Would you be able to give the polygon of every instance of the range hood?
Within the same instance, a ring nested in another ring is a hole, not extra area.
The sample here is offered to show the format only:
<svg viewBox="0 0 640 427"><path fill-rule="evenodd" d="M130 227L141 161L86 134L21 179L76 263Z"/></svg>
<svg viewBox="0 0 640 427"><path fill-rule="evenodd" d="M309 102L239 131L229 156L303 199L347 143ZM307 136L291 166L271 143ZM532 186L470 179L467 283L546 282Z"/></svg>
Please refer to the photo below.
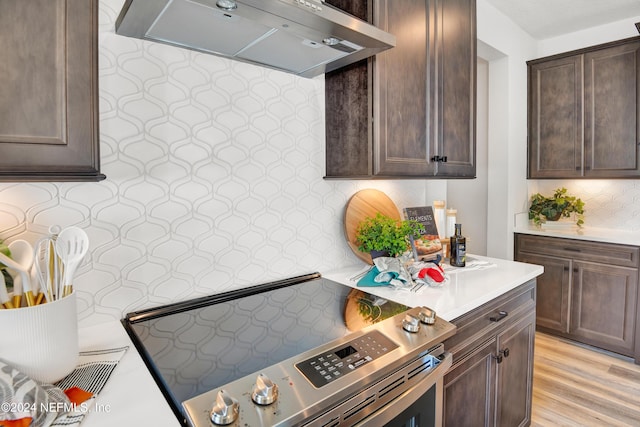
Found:
<svg viewBox="0 0 640 427"><path fill-rule="evenodd" d="M116 34L169 44L268 67L306 77L311 77L340 68L395 46L395 37L320 0L126 0L116 23Z"/></svg>

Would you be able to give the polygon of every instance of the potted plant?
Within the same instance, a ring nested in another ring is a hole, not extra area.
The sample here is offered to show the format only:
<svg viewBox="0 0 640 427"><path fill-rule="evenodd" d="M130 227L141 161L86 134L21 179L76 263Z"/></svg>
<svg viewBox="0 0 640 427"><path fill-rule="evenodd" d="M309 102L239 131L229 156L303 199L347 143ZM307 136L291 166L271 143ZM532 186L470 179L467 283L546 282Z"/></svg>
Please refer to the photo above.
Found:
<svg viewBox="0 0 640 427"><path fill-rule="evenodd" d="M395 257L407 251L409 247L409 235L418 238L423 230L423 225L414 220L397 220L382 214L378 212L374 218L370 217L365 218L358 226L356 232L356 242L360 251L371 253L372 258L385 255L391 257Z"/></svg>
<svg viewBox="0 0 640 427"><path fill-rule="evenodd" d="M580 228L584 222L584 202L579 198L567 194L567 189L563 187L555 190L553 197L546 197L538 193L534 194L531 198L531 203L529 209L529 219L533 221L538 226L547 221L557 221L561 218L569 218L573 212L576 216L576 223Z"/></svg>

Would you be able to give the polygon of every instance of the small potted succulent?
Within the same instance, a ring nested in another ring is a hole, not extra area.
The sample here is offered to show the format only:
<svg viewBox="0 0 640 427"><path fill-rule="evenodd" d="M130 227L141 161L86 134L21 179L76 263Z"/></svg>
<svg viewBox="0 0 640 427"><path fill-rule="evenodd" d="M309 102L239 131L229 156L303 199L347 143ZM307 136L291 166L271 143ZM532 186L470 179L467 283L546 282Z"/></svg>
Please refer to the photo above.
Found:
<svg viewBox="0 0 640 427"><path fill-rule="evenodd" d="M561 218L568 218L574 213L576 217L576 223L580 228L584 223L584 202L579 198L567 194L567 189L563 187L555 190L552 197L546 197L538 193L534 194L531 198L529 210L529 218L538 226L547 221L557 221Z"/></svg>
<svg viewBox="0 0 640 427"><path fill-rule="evenodd" d="M360 251L370 253L373 259L379 256L386 256L395 257L407 251L410 247L409 236L416 238L420 236L423 231L423 225L414 220L397 220L382 214L378 212L375 217L368 217L358 224L356 232L356 242Z"/></svg>

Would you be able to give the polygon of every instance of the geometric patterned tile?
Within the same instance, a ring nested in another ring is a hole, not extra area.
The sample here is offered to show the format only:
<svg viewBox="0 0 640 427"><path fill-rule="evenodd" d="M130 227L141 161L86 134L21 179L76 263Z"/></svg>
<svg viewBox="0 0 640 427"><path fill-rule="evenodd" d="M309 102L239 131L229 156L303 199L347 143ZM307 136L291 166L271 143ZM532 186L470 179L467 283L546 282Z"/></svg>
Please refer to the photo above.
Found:
<svg viewBox="0 0 640 427"><path fill-rule="evenodd" d="M332 269L358 261L345 244L342 226L343 208L351 195L362 188L379 188L405 204L423 204L427 198L424 181L324 181L324 78L309 79L198 53L114 35L114 22L125 0L101 0L99 14L99 66L101 165L107 179L100 183L0 183L0 238L9 241L21 238L34 242L47 233L49 225L79 225L87 231L91 242L89 254L78 270L77 283L79 314L85 325L122 317L125 312L315 271ZM628 222L639 221L637 212L629 215ZM627 193L639 193L633 185ZM265 341L263 352L272 350Z"/></svg>

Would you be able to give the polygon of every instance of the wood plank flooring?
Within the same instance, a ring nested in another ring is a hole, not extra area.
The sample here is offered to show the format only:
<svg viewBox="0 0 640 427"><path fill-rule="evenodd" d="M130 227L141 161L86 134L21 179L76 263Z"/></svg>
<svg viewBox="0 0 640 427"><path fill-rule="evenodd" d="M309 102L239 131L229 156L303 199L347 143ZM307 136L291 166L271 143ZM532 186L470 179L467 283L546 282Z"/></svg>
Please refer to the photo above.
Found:
<svg viewBox="0 0 640 427"><path fill-rule="evenodd" d="M559 426L640 426L640 365L633 364L633 360L536 332L532 413L532 427Z"/></svg>

